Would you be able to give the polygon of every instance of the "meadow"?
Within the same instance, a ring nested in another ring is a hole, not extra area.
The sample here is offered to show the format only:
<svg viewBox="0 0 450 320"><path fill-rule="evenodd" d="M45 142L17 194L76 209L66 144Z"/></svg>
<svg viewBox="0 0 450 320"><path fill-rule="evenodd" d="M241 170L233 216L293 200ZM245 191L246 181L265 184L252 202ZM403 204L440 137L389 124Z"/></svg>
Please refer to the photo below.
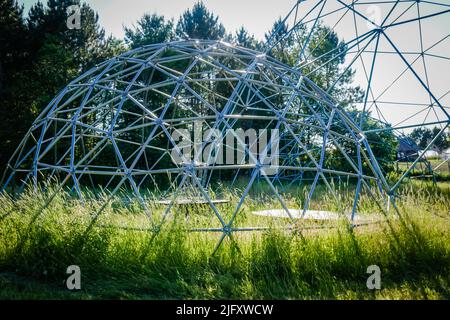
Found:
<svg viewBox="0 0 450 320"><path fill-rule="evenodd" d="M147 229L151 226L136 201L119 199L108 205L92 226L93 214L102 206L105 195L86 202L75 200L66 192L59 192L46 209L41 209L51 191L27 191L15 198L5 192L0 197L0 299L450 299L450 182L438 182L410 181L401 187L397 201L400 216L392 212L379 223L350 228L347 223L337 222L331 226L299 223L289 230L278 228L289 225L289 220L253 216L251 211L270 205L273 199L262 189L250 195L236 221L237 225L263 225L272 227L264 232L243 232L226 239L217 251L212 254L215 245L220 237L220 233L189 232L185 226L200 226L216 222L200 207L187 212L176 208L157 235ZM78 265L81 269L82 289L70 292L64 285L68 265ZM381 290L369 290L366 285L367 269L372 264L381 268ZM324 188L320 195L314 199L311 208L333 210L334 203ZM224 194L232 200L221 208L230 216L240 191L224 190ZM377 210L369 197L363 194L361 212L369 216ZM302 197L302 190L288 197L291 206ZM351 197L351 188L338 189L341 198ZM155 205L152 210L159 212Z"/></svg>

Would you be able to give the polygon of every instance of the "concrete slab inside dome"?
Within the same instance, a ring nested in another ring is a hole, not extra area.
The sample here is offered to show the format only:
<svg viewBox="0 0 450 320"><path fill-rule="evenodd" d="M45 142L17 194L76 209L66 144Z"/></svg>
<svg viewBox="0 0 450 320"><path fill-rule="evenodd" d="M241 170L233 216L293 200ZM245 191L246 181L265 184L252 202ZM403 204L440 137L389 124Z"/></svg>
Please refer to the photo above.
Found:
<svg viewBox="0 0 450 320"><path fill-rule="evenodd" d="M338 213L329 211L306 210L305 214L302 219L315 220L338 220L343 216ZM287 212L283 209L268 209L270 210L255 211L251 212L255 215L272 217L289 218ZM303 210L293 209L289 209L289 212L294 219L301 219L302 217ZM346 216L349 220L352 216L348 214ZM355 216L355 220L359 217Z"/></svg>

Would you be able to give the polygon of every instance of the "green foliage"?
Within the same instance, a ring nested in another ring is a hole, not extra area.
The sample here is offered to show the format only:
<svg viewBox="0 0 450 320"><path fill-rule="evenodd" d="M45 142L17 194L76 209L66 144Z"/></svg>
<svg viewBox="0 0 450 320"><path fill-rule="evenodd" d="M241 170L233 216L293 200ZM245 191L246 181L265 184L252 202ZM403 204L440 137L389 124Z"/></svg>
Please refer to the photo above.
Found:
<svg viewBox="0 0 450 320"><path fill-rule="evenodd" d="M0 39L2 43L0 51L0 93L2 102L0 116L1 125L0 132L0 139L5 142L2 146L0 153L0 167L5 164L31 125L33 120L62 88L75 77L100 62L125 50L121 42L111 37L106 37L104 31L98 23L98 16L85 2L81 6L81 29L68 30L67 25L67 7L74 4L80 4L80 1L49 0L45 6L40 2L31 7L26 22L23 17L23 10L12 0L2 0L0 4Z"/></svg>
<svg viewBox="0 0 450 320"><path fill-rule="evenodd" d="M247 48L258 50L262 49L262 43L256 40L254 36L249 34L247 30L242 26L239 30L236 31L234 39L237 44L238 45Z"/></svg>
<svg viewBox="0 0 450 320"><path fill-rule="evenodd" d="M198 2L193 6L192 10L187 10L181 15L176 27L176 32L177 36L183 39L191 39L214 40L222 39L225 35L225 28L219 21L219 17L208 11L204 4L202 2Z"/></svg>
<svg viewBox="0 0 450 320"><path fill-rule="evenodd" d="M433 139L437 136L437 137L433 144L432 148L436 148L440 152L441 152L450 147L450 132L444 132L439 135L441 128L436 126L431 129L426 127L422 128L416 128L408 135L420 148L424 149L430 144Z"/></svg>
<svg viewBox="0 0 450 320"><path fill-rule="evenodd" d="M2 90L4 85L9 79L5 79L5 77L11 74L14 69L20 67L20 65L15 63L18 58L23 58L23 45L16 38L25 36L25 30L23 18L23 8L18 6L17 2L13 0L0 0L0 44L1 42L0 51L0 90Z"/></svg>
<svg viewBox="0 0 450 320"><path fill-rule="evenodd" d="M375 156L384 174L386 174L394 170L394 162L397 156L398 142L397 138L393 134L391 128L386 124L384 124L372 118L366 113L355 109L349 112L350 117L366 131L380 129L379 131L369 132L366 135L367 140L371 150ZM353 171L351 166L342 153L341 150L336 149L332 150L331 155L327 161L327 166L335 168L340 168L346 170ZM351 158L356 166L358 165L357 148L356 144L352 141L343 139L340 142L347 155ZM336 121L331 128L332 130L345 136L349 136L348 130L346 131L341 121ZM363 163L363 170L368 173L372 171ZM362 148L365 148L363 144L361 144Z"/></svg>
<svg viewBox="0 0 450 320"><path fill-rule="evenodd" d="M282 49L286 49L288 46L292 45L292 40L288 38L284 40L286 40L287 41L282 41L289 30L287 24L280 18L274 22L274 23L271 30L267 33L266 32L265 37L266 42L270 41L272 45L275 43L282 47L278 47L277 46L278 50L285 51ZM282 54L282 52L278 52L278 54Z"/></svg>
<svg viewBox="0 0 450 320"><path fill-rule="evenodd" d="M337 34L330 27L326 26L319 22L312 31L303 26L296 27L295 38L291 37L285 38L287 32L290 28L280 19L274 23L272 30L266 36L266 40L271 39L272 47L275 43L272 54L281 61L289 65L299 67L303 74L307 75L312 81L325 91L329 93L343 108L351 108L355 102L361 102L364 95L364 93L359 86L353 86L354 71L350 68L344 71L343 66L345 61L346 49L345 43L339 39Z"/></svg>
<svg viewBox="0 0 450 320"><path fill-rule="evenodd" d="M82 3L78 0L69 1L59 0L49 0L46 7L39 2L30 9L29 15L27 22L30 35L32 51L35 52L39 50L46 41L45 35L52 35L57 38L62 46L72 53L74 61L78 73L88 69L107 58L111 57L111 51L110 46L113 38L105 36L105 32L100 26L98 22L99 17L87 3ZM67 29L67 7L76 4L81 5L81 29Z"/></svg>
<svg viewBox="0 0 450 320"><path fill-rule="evenodd" d="M366 134L369 145L379 164L384 173L388 173L394 170L394 163L396 159L398 146L399 145L398 140L392 132L391 128L389 126L368 117L363 123L364 130L369 130L384 129L377 132L370 132Z"/></svg>
<svg viewBox="0 0 450 320"><path fill-rule="evenodd" d="M23 79L24 66L27 60L27 43L23 41L19 41L16 39L25 39L27 35L26 28L23 17L23 9L13 0L0 0L0 102L0 120L3 124L0 128L0 139L2 142L2 146L0 150L0 168L6 162L16 146L18 139L24 135L27 129L25 124L30 123L33 116L22 111L24 105L19 99L28 98L21 90L21 83Z"/></svg>
<svg viewBox="0 0 450 320"><path fill-rule="evenodd" d="M163 16L145 14L145 15L138 20L137 25L132 28L125 27L125 40L128 45L132 48L136 48L144 45L160 43L166 42L174 39L174 25L172 20L166 21Z"/></svg>
<svg viewBox="0 0 450 320"><path fill-rule="evenodd" d="M3 125L0 131L0 139L5 141L0 153L0 165L5 164L37 115L62 87L77 75L109 57L117 55L126 50L125 44L120 40L105 36L105 31L98 25L98 15L84 2L81 7L82 21L80 30L68 30L66 24L67 15L66 10L69 5L81 3L78 1L49 0L46 5L39 2L31 7L27 20L24 22L22 9L13 0L1 0L0 36L4 43L0 49L0 92L3 100L1 118ZM318 86L327 91L347 110L351 110L354 103L362 100L363 92L359 87L352 85L354 72L350 68L342 75L342 69L345 58L345 45L330 28L319 23L312 32L303 27L296 30L297 40L288 39L279 42L272 53L275 57L288 64L295 65L299 55L308 63L301 66L301 70L311 78ZM208 11L203 2L199 2L183 13L175 27L174 22L156 14L145 14L133 27L125 28L125 42L131 49L144 45L172 40L176 38L224 39L252 49L261 50L264 46L259 42L242 27L232 36L227 34L218 17ZM380 157L386 170L390 170L388 162L393 152L392 137L386 133L382 133L380 143L375 143L379 137L370 138L374 145L375 156ZM277 41L282 39L289 29L280 18L266 35L266 40L273 38ZM144 85L163 81L167 76L157 72L151 75L144 72L140 80ZM230 86L219 84L213 88L194 88L200 93L213 90L226 97L230 94ZM161 97L153 93L148 93L145 98L147 104L162 104ZM140 142L140 134L147 134L143 132L124 133L123 139ZM305 143L310 144L315 134L314 129L305 130ZM118 126L124 126L134 119L125 116L119 120ZM283 103L281 96L273 96L270 101L276 105ZM192 99L188 102L194 110L201 113L197 102ZM168 66L176 70L183 70L183 66L175 64ZM257 129L265 124L254 121L251 126ZM305 48L300 45L309 39ZM171 110L166 116L170 117L170 112L183 112ZM203 66L196 66L198 73ZM20 35L21 41L17 41L16 35ZM221 102L217 102L219 111Z"/></svg>
<svg viewBox="0 0 450 320"><path fill-rule="evenodd" d="M273 55L278 59L290 65L299 67L303 74L307 75L315 84L328 93L338 102L341 108L348 112L359 126L361 116L364 119L362 125L363 130L383 129L386 125L372 119L369 114L356 110L355 103L363 101L364 93L359 86L353 84L354 71L350 68L344 69L346 49L344 42L339 40L338 35L330 28L319 22L312 31L303 26L298 27L295 33L295 39L289 38L284 38L289 28L280 18L274 24L272 29L266 36L266 40L270 40L272 45L276 44L273 49ZM383 131L368 133L367 137L369 144L383 171L388 172L393 171L393 162L396 156L398 142L391 130L383 130ZM329 151L326 162L328 167L354 171L340 150L334 149ZM314 136L323 134L314 128L302 128L305 137L304 144L313 149L312 141ZM357 149L355 144L346 140L340 141L349 156L357 163ZM349 136L348 132L339 119L339 117L335 117L332 127L333 131ZM311 113L306 108L300 112ZM309 104L314 105L312 99Z"/></svg>

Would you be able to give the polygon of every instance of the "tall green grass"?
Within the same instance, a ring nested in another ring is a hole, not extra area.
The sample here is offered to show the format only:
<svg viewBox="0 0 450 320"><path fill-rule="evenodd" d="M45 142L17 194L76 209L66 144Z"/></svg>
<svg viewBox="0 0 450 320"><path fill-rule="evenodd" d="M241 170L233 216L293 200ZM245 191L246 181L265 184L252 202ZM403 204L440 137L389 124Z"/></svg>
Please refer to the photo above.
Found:
<svg viewBox="0 0 450 320"><path fill-rule="evenodd" d="M125 204L118 202L109 204L99 216L95 227L90 227L93 215L103 205L104 195L84 203L73 199L65 192L58 193L48 207L41 210L50 193L29 191L16 198L4 194L0 196L0 299L41 298L86 299L94 298L183 299L369 299L378 298L401 299L450 299L450 217L449 212L450 184L440 183L436 186L411 183L402 187L397 203L403 219L393 218L379 224L352 229L344 224L322 230L294 232L275 229L260 233L240 233L225 241L215 254L211 254L220 234L202 233L189 233L185 227L186 223L204 223L205 214L190 212L191 219L187 222L184 214L175 214L155 237L150 231L125 230L114 226L127 224L136 227L148 227L138 204L132 200ZM262 192L255 192L244 207L240 223L253 223L272 224L249 214L252 209L262 207L261 199L271 202L270 197ZM82 290L73 293L65 289L66 268L70 265L80 265L82 278ZM382 272L382 289L373 291L366 288L367 266L377 264ZM311 206L320 208L332 199L324 190L322 195ZM368 197L363 199L368 212L376 207ZM224 191L233 203L240 192ZM222 208L231 215L233 204ZM352 191L341 189L342 198ZM292 194L293 205L296 196Z"/></svg>

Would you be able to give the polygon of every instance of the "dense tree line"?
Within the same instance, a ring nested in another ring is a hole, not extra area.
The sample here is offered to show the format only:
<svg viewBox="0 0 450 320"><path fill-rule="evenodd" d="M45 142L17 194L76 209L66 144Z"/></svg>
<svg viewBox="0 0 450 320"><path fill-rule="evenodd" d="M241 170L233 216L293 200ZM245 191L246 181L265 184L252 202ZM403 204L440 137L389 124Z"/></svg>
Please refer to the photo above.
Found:
<svg viewBox="0 0 450 320"><path fill-rule="evenodd" d="M98 16L88 4L79 0L49 0L44 4L39 2L32 7L27 16L15 0L0 0L0 95L1 99L0 126L0 165L3 167L35 118L51 100L59 90L79 74L89 69L99 62L132 48L179 39L223 39L251 49L262 50L269 39L281 40L289 29L281 20L277 20L267 33L265 41L259 41L242 27L234 33L228 33L217 16L207 10L203 3L199 2L182 14L177 21L155 14L146 14L133 25L125 28L125 40L119 40L107 35L98 22ZM339 40L338 35L326 26L319 24L306 47L301 46L309 31L305 29L298 30L296 40L280 41L271 53L277 59L287 64L296 65L298 57L306 56L313 57L314 63L309 64L303 71L307 73L320 67L326 62L332 61L319 71L312 73L311 78L315 83L328 92L357 119L361 114L354 107L354 103L360 101L365 93L357 86L352 85L354 72L349 68L343 76L341 72L345 57L345 44ZM386 134L373 137L371 144L386 165L384 169L389 170L389 164L395 155L396 141L392 135ZM74 3L81 6L81 29L67 29L67 8ZM375 121L364 121L365 129L380 126ZM310 143L315 132L305 133L305 143ZM350 155L355 152L348 146Z"/></svg>
<svg viewBox="0 0 450 320"><path fill-rule="evenodd" d="M0 164L3 166L26 133L34 119L59 91L71 80L82 72L125 49L121 42L111 37L107 37L98 22L98 15L85 3L81 4L79 0L66 1L62 0L48 0L45 5L40 2L31 7L28 16L24 15L23 9L13 0L0 0L0 94L1 100L0 125ZM81 28L71 30L67 28L67 7L75 4L81 5Z"/></svg>

